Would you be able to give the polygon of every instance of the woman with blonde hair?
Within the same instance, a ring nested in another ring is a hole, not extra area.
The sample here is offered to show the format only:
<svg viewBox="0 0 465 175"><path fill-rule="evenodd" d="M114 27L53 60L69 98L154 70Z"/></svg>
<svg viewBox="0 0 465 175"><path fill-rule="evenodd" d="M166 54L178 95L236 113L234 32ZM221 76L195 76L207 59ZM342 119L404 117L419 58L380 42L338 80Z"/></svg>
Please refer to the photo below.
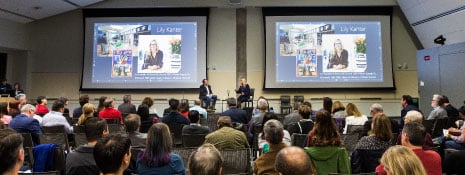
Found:
<svg viewBox="0 0 465 175"><path fill-rule="evenodd" d="M86 103L82 108L82 113L78 120L77 125L85 125L85 123L87 120L88 119L94 117L95 108L93 104L89 103Z"/></svg>
<svg viewBox="0 0 465 175"><path fill-rule="evenodd" d="M367 116L362 114L359 110L356 105L352 103L348 103L346 107L346 112L348 117L346 117L345 122L346 122L345 125L344 133L345 135L348 131L348 125L364 125L367 120L368 122L368 120Z"/></svg>
<svg viewBox="0 0 465 175"><path fill-rule="evenodd" d="M415 153L410 149L403 146L397 145L391 147L383 154L381 158L381 162L384 166L384 170L386 171L388 175L426 175L426 172L424 168L422 163Z"/></svg>

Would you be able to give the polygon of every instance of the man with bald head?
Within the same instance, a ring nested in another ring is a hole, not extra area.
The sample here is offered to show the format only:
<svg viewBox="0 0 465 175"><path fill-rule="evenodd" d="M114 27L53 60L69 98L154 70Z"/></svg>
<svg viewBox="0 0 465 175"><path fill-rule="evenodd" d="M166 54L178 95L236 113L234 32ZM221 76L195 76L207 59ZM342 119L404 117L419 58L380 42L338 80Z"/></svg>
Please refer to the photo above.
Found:
<svg viewBox="0 0 465 175"><path fill-rule="evenodd" d="M222 166L224 161L222 156L220 152L216 149L214 145L210 144L206 143L208 144L204 144L195 151L189 156L188 166L189 172L190 175L203 175L207 174L212 175L221 175L222 173Z"/></svg>
<svg viewBox="0 0 465 175"><path fill-rule="evenodd" d="M287 147L280 150L277 155L276 157L275 164L275 170L281 175L308 175L315 174L315 172L310 159L306 152L301 148L300 147L290 146L292 147Z"/></svg>

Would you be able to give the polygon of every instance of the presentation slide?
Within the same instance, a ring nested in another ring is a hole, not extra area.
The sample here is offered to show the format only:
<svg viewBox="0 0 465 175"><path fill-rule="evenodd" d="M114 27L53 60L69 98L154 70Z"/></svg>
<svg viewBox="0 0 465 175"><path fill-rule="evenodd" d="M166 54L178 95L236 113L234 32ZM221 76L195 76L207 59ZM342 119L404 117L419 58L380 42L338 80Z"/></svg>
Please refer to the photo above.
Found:
<svg viewBox="0 0 465 175"><path fill-rule="evenodd" d="M206 77L206 17L126 17L122 18L116 17L107 17L105 18L92 18L86 19L86 33L84 67L82 85L82 89L171 89L198 88L202 79Z"/></svg>
<svg viewBox="0 0 465 175"><path fill-rule="evenodd" d="M267 41L273 41L267 44L265 88L281 88L285 87L298 88L348 88L385 87L393 87L393 83L390 50L390 18L381 16L334 16L328 17L287 16L283 17L266 17L266 32Z"/></svg>

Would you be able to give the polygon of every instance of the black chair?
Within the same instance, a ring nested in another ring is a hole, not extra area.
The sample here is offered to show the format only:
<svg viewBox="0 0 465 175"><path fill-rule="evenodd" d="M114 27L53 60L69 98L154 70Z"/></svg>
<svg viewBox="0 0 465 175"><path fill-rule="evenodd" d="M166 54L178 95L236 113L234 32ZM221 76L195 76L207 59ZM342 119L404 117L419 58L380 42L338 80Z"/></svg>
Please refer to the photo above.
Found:
<svg viewBox="0 0 465 175"><path fill-rule="evenodd" d="M292 109L291 103L290 96L286 95L282 95L280 98L281 108L280 106L281 110L281 114L287 114L291 113ZM286 111L286 113L283 112Z"/></svg>
<svg viewBox="0 0 465 175"><path fill-rule="evenodd" d="M432 135L433 131L432 133L433 130L434 120L423 120L423 121L422 123L425 128L426 132Z"/></svg>
<svg viewBox="0 0 465 175"><path fill-rule="evenodd" d="M68 140L67 135L62 133L41 133L43 134L39 134L40 144L56 144L61 145L59 146L68 153L70 152L70 148Z"/></svg>
<svg viewBox="0 0 465 175"><path fill-rule="evenodd" d="M345 133L349 134L353 133L357 133L359 134L359 138L360 138L365 135L368 131L367 132L364 125L347 125L347 132Z"/></svg>
<svg viewBox="0 0 465 175"><path fill-rule="evenodd" d="M43 126L41 127L43 132L46 133L66 133L65 127L62 125L58 125L54 126Z"/></svg>
<svg viewBox="0 0 465 175"><path fill-rule="evenodd" d="M342 135L342 139L344 146L349 153L349 156L353 151L360 138L358 133L351 133L349 134L344 134Z"/></svg>
<svg viewBox="0 0 465 175"><path fill-rule="evenodd" d="M206 126L208 126L212 132L216 130L217 128L217 122L220 115L221 114L216 114L216 113L214 114L210 114L205 122L206 124Z"/></svg>
<svg viewBox="0 0 465 175"><path fill-rule="evenodd" d="M181 158L182 158L183 162L188 162L189 158L189 157L192 152L197 150L197 148L174 148L172 149L172 153L178 154ZM184 163L185 170L186 169L188 169L188 163ZM224 155L223 156L224 158Z"/></svg>
<svg viewBox="0 0 465 175"><path fill-rule="evenodd" d="M253 107L253 103L254 97L255 88L251 88L250 91L250 95L249 99L245 102L245 107Z"/></svg>
<svg viewBox="0 0 465 175"><path fill-rule="evenodd" d="M25 158L27 158L27 161L31 167L33 164L33 149L34 145L31 134L29 133L19 133L22 135L23 139L23 148L25 151Z"/></svg>
<svg viewBox="0 0 465 175"><path fill-rule="evenodd" d="M188 147L199 147L204 143L206 134L182 134L182 143L183 147L187 148Z"/></svg>
<svg viewBox="0 0 465 175"><path fill-rule="evenodd" d="M76 133L85 133L85 126L83 125L79 125L77 126L73 126L73 132Z"/></svg>
<svg viewBox="0 0 465 175"><path fill-rule="evenodd" d="M433 123L432 134L431 134L433 139L434 138L439 137L443 135L443 129L449 129L445 127L447 127L448 118L443 118L441 119L435 119Z"/></svg>
<svg viewBox="0 0 465 175"><path fill-rule="evenodd" d="M74 133L74 147L76 148L82 145L84 145L88 143L86 136L86 134L84 133Z"/></svg>
<svg viewBox="0 0 465 175"><path fill-rule="evenodd" d="M181 146L182 144L182 129L184 126L184 124L170 124L169 126L168 124L171 133L172 133L174 137L173 139L173 143L177 148L177 146Z"/></svg>
<svg viewBox="0 0 465 175"><path fill-rule="evenodd" d="M46 159L50 158L53 159L54 164L51 166L43 167L47 170L44 170L48 172L52 171L63 172L59 174L64 174L65 166L65 154L66 154L64 150L60 145L56 146L53 153L53 157L44 158ZM38 147L35 147L33 151L36 153L41 150L35 149ZM35 158L36 157L42 154L34 154ZM43 156L42 158L41 156L41 160L44 160ZM52 155L50 154L44 154L47 155ZM52 144L54 143L50 143L48 144ZM49 132L48 134L50 134ZM37 163L36 161L35 163ZM44 173L46 173L45 171Z"/></svg>
<svg viewBox="0 0 465 175"><path fill-rule="evenodd" d="M249 174L249 172L251 168L250 163L252 159L251 158L251 150L247 148L242 148L244 149L232 150L221 150L220 152L224 159L223 168L223 174Z"/></svg>
<svg viewBox="0 0 465 175"><path fill-rule="evenodd" d="M385 151L384 149L378 150L358 149L356 149L352 154L350 160L351 161L352 173L367 173L374 172L376 168L380 163L380 159L381 157Z"/></svg>
<svg viewBox="0 0 465 175"><path fill-rule="evenodd" d="M124 124L108 124L109 133L112 134L117 133L124 134L126 133L125 126Z"/></svg>
<svg viewBox="0 0 465 175"><path fill-rule="evenodd" d="M120 124L120 123L119 119L105 119L108 125L109 124Z"/></svg>
<svg viewBox="0 0 465 175"><path fill-rule="evenodd" d="M302 105L304 102L304 96L302 95L295 95L294 98L294 104L297 104L295 103L300 102Z"/></svg>
<svg viewBox="0 0 465 175"><path fill-rule="evenodd" d="M307 136L307 134L300 134L294 133L293 135L292 133L291 140L291 145L296 146L303 148L305 147L306 143L305 143Z"/></svg>

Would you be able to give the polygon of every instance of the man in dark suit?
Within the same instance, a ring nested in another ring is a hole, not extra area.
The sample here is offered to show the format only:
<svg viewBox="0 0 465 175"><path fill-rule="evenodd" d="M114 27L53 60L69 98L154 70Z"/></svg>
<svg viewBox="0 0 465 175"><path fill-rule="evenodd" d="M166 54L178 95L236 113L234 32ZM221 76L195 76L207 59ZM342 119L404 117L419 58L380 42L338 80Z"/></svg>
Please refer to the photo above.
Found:
<svg viewBox="0 0 465 175"><path fill-rule="evenodd" d="M239 123L246 124L248 123L247 119L247 115L246 111L241 109L237 108L237 102L235 98L230 98L228 99L227 100L227 104L229 109L220 114L222 115L220 116L229 116L231 119L233 123Z"/></svg>
<svg viewBox="0 0 465 175"><path fill-rule="evenodd" d="M205 101L206 105L207 108L211 108L214 109L216 104L217 96L215 95L213 95L213 93L207 79L203 79L202 82L204 84L200 85L199 99ZM212 105L211 107L210 105L210 101Z"/></svg>
<svg viewBox="0 0 465 175"><path fill-rule="evenodd" d="M11 120L9 124L9 127L13 129L18 133L31 133L32 138L34 142L35 145L39 144L39 138L38 134L42 133L38 120L37 120L33 118L36 109L33 105L27 104L21 108L21 114L18 115Z"/></svg>
<svg viewBox="0 0 465 175"><path fill-rule="evenodd" d="M190 125L187 125L183 127L182 132L184 134L206 134L210 133L210 128L206 126L202 126L198 123L200 123L200 116L199 112L195 110L191 110L190 112L189 110L188 116L190 121Z"/></svg>
<svg viewBox="0 0 465 175"><path fill-rule="evenodd" d="M136 107L130 102L132 102L131 95L124 95L123 98L123 104L120 104L118 107L118 111L120 111L122 115L123 119L126 118L127 115L132 114L136 114Z"/></svg>

